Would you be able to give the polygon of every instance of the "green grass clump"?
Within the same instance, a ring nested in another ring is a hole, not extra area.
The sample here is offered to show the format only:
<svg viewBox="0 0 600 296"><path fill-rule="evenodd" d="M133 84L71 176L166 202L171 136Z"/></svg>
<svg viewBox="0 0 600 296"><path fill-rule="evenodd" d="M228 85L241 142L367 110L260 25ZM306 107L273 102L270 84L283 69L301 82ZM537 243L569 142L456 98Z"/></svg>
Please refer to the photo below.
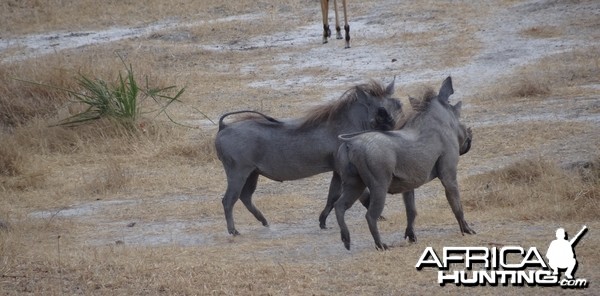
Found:
<svg viewBox="0 0 600 296"><path fill-rule="evenodd" d="M150 87L146 76L146 87L141 87L135 78L133 68L130 64L126 69L126 74L119 73L118 82L111 84L99 78L92 79L80 73L77 82L83 91L77 91L66 89L62 89L69 93L76 103L84 104L85 110L72 116L60 121L57 125L62 125L71 126L88 123L95 120L102 119L108 119L117 123L124 127L131 129L135 128L135 124L141 115L153 113L157 116L163 113L172 121L174 122L165 109L172 103L179 100L179 98L183 93L185 88L180 89L173 97L165 94L176 86L171 86L163 88ZM153 110L143 111L142 107L149 98L154 104Z"/></svg>

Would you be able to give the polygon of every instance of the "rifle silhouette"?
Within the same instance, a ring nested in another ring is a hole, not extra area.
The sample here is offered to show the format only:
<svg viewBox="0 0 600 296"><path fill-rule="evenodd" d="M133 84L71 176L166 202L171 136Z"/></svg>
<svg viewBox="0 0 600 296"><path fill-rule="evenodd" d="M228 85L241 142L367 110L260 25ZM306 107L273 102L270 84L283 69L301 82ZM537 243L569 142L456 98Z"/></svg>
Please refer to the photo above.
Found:
<svg viewBox="0 0 600 296"><path fill-rule="evenodd" d="M584 225L582 229L568 242L570 243L572 247L576 247L575 246L580 238L586 233L588 229L586 225Z"/></svg>

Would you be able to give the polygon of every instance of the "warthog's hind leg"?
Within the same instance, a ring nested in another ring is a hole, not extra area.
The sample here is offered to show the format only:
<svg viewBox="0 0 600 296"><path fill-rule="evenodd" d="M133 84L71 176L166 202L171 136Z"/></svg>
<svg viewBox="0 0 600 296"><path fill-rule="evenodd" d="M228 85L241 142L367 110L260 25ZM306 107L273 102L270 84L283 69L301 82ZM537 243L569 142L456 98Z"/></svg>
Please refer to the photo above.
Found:
<svg viewBox="0 0 600 296"><path fill-rule="evenodd" d="M255 218L261 222L263 226L268 226L268 223L263 214L256 207L252 202L252 196L256 188L257 183L259 175L257 171L251 173L246 182L241 192L240 199L246 207L255 217Z"/></svg>
<svg viewBox="0 0 600 296"><path fill-rule="evenodd" d="M235 229L235 225L233 215L233 208L235 204L239 198L249 173L242 171L233 169L231 170L226 170L227 176L227 189L222 200L223 207L226 220L227 224L228 232L233 235L239 235L240 233Z"/></svg>
<svg viewBox="0 0 600 296"><path fill-rule="evenodd" d="M343 242L346 249L350 251L350 234L344 219L345 211L353 205L362 193L366 187L364 183L358 178L352 178L352 180L348 179L343 185L342 194L338 201L335 204L335 210L336 216L340 229L342 242Z"/></svg>
<svg viewBox="0 0 600 296"><path fill-rule="evenodd" d="M363 206L367 209L369 208L370 200L370 191L367 189L366 188L359 198L359 200ZM386 218L382 215L377 219L380 221L386 221Z"/></svg>
<svg viewBox="0 0 600 296"><path fill-rule="evenodd" d="M341 192L341 183L340 179L339 174L334 172L330 185L327 203L324 209L321 213L319 218L320 224L320 229L327 229L326 224L326 220L329 214L333 208L335 202L339 199ZM370 193L368 189L365 189L361 195L360 194L359 200L363 206L367 209L369 208L370 198ZM380 221L384 221L386 220L384 216L381 216L377 219Z"/></svg>
<svg viewBox="0 0 600 296"><path fill-rule="evenodd" d="M321 229L326 229L326 220L329 214L333 208L335 202L338 200L341 193L341 182L340 177L338 173L334 172L331 180L329 190L327 202L325 207L321 213L319 219Z"/></svg>
<svg viewBox="0 0 600 296"><path fill-rule="evenodd" d="M382 243L377 223L378 223L378 219L383 211L385 204L385 200L387 192L387 187L383 186L380 186L376 188L369 188L371 195L369 207L365 216L371 233L374 239L376 246L377 250L387 250L388 246L386 244Z"/></svg>

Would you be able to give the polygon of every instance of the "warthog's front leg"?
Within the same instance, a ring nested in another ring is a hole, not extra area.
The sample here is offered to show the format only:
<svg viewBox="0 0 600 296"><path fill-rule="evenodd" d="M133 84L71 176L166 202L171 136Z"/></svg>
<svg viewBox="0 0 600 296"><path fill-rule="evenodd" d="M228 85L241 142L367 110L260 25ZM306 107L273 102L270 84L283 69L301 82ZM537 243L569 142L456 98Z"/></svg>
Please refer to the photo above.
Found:
<svg viewBox="0 0 600 296"><path fill-rule="evenodd" d="M446 197L457 220L462 234L466 233L469 234L476 234L476 232L470 228L464 217L464 215L461 202L457 183L455 179L451 180L445 180L441 179L442 183L445 188Z"/></svg>
<svg viewBox="0 0 600 296"><path fill-rule="evenodd" d="M329 214L333 208L335 202L339 199L341 192L341 181L340 177L338 173L334 172L330 184L329 191L326 205L320 215L319 220L321 229L326 229L326 220Z"/></svg>
<svg viewBox="0 0 600 296"><path fill-rule="evenodd" d="M407 224L405 232L405 239L408 238L410 242L416 242L417 240L416 236L414 232L414 221L417 215L416 207L415 202L414 190L403 193L403 197L406 211L407 220Z"/></svg>

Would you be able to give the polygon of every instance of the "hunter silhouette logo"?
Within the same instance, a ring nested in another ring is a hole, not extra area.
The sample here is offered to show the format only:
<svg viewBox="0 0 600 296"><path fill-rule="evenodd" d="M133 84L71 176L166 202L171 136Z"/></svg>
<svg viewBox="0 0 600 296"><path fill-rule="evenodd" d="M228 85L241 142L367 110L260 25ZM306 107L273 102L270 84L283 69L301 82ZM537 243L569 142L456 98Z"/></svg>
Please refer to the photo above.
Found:
<svg viewBox="0 0 600 296"><path fill-rule="evenodd" d="M552 275L558 275L559 269L566 269L565 275L569 280L573 279L573 273L577 266L577 261L575 257L574 248L579 240L587 231L587 226L584 225L577 235L573 239L569 241L566 238L566 234L564 228L558 228L556 231L556 240L552 241L546 254L548 262L553 271Z"/></svg>
<svg viewBox="0 0 600 296"><path fill-rule="evenodd" d="M574 250L577 244L588 230L585 225L571 240L567 240L567 234L563 228L557 228L556 233L556 239L551 242L546 253L547 262L535 246L525 249L521 246L485 247L444 247L440 257L432 247L426 248L415 266L417 270L427 267L433 267L438 269L438 285L452 284L469 286L502 285L524 286L522 285L559 286L566 288L587 288L589 283L586 278L573 278L578 264ZM565 270L565 278L561 279L560 271Z"/></svg>

